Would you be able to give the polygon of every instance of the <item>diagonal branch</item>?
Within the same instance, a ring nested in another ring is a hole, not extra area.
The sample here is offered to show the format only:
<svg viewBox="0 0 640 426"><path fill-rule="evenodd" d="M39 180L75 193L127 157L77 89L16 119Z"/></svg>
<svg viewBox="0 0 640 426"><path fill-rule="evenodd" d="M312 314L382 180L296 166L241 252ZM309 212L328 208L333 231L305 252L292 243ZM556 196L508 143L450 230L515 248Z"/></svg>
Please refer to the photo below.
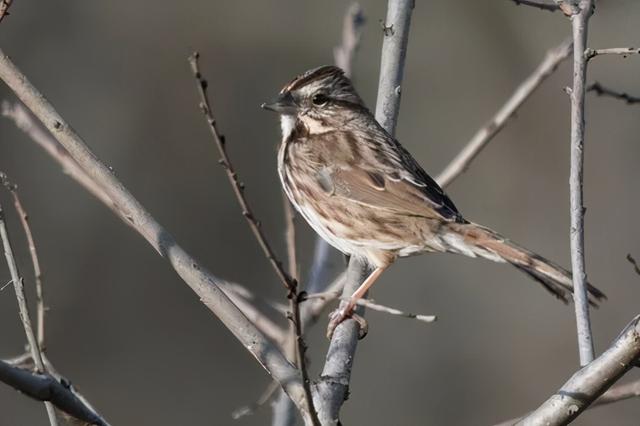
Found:
<svg viewBox="0 0 640 426"><path fill-rule="evenodd" d="M522 82L511 96L495 115L479 130L475 134L467 144L445 168L435 180L444 188L449 185L466 170L474 159L505 126L509 120L544 81L553 74L561 62L568 58L572 51L572 39L567 39L547 52L544 59L527 79Z"/></svg>
<svg viewBox="0 0 640 426"><path fill-rule="evenodd" d="M636 96L632 96L624 92L619 92L615 90L606 87L602 85L598 82L595 82L587 87L586 91L589 92L593 91L599 96L606 96L625 101L628 105L640 103L640 97Z"/></svg>
<svg viewBox="0 0 640 426"><path fill-rule="evenodd" d="M309 417L306 406L302 381L296 368L290 364L280 350L263 335L242 313L216 284L220 279L208 271L182 248L176 241L129 192L108 167L104 165L86 145L80 137L44 97L15 66L6 55L0 50L0 77L56 138L78 165L90 179L102 188L121 213L120 217L132 227L161 255L167 259L176 272L200 298L203 303L215 314L244 346L285 390L305 417Z"/></svg>
<svg viewBox="0 0 640 426"><path fill-rule="evenodd" d="M582 413L586 409L601 395L618 380L640 360L640 316L637 316L628 324L606 352L576 373L564 384L560 390L546 401L537 409L519 421L517 425L564 425L569 423Z"/></svg>
<svg viewBox="0 0 640 426"><path fill-rule="evenodd" d="M7 362L0 360L0 381L29 396L37 400L52 404L61 411L75 418L92 425L105 426L109 424L98 414L79 396L74 391L71 385L68 381L58 379L54 375L46 373L33 373L27 370L14 366Z"/></svg>

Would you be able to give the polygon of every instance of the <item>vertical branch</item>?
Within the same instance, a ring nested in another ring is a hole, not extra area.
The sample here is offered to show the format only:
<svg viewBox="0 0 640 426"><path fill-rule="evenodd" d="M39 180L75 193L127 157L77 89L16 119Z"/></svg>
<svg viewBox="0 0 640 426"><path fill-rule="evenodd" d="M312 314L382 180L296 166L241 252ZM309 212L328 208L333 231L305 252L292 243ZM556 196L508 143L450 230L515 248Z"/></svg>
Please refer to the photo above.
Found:
<svg viewBox="0 0 640 426"><path fill-rule="evenodd" d="M23 325L29 346L31 356L38 372L42 373L46 372L41 352L32 326L25 294L23 281L20 276L17 264L14 257L5 221L4 210L0 204L0 239L2 240L5 256L15 291L19 309L20 318ZM47 413L49 417L49 421L52 426L57 426L57 419L53 405L49 402L45 402Z"/></svg>
<svg viewBox="0 0 640 426"><path fill-rule="evenodd" d="M33 268L36 288L37 316L36 324L38 345L41 351L45 351L44 319L45 313L44 292L42 284L42 273L35 243L29 223L29 218L22 204L17 191L17 185L11 183L5 174L0 171L0 181L11 193L16 211L18 213L21 223L28 245Z"/></svg>
<svg viewBox="0 0 640 426"><path fill-rule="evenodd" d="M584 218L583 185L584 147L585 119L585 100L587 61L585 54L587 39L588 22L592 12L593 0L580 0L578 5L579 9L571 17L574 43L573 64L573 87L570 91L571 105L571 125L570 216L571 220L570 231L571 255L575 307L580 363L582 367L592 361L594 357L594 349L590 324L584 249Z"/></svg>
<svg viewBox="0 0 640 426"><path fill-rule="evenodd" d="M411 20L411 13L414 7L414 0L389 0L386 19L383 24L384 39L382 49L379 83L375 117L380 124L393 136L395 132L401 96L401 88Z"/></svg>
<svg viewBox="0 0 640 426"><path fill-rule="evenodd" d="M377 104L376 109L376 119L390 134L394 134L399 111L401 87L411 16L414 5L414 0L388 0L387 18L383 30L383 41ZM339 412L348 395L348 390L352 367L357 347L359 327L353 319L347 319L337 326L330 343L321 378L317 384L316 398L321 424L334 425L339 424ZM368 265L352 257L349 263L348 271L343 292L343 297L349 297L371 271ZM360 305L357 313L362 314L364 310Z"/></svg>

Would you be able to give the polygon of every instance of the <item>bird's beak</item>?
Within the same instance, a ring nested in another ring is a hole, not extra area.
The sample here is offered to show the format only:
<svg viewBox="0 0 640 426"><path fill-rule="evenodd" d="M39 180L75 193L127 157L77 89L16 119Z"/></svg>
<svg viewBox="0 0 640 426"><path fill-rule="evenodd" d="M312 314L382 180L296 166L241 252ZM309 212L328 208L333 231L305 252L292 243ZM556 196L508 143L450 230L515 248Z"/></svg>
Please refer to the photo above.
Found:
<svg viewBox="0 0 640 426"><path fill-rule="evenodd" d="M279 113L285 115L294 115L296 112L297 106L293 97L290 92L286 92L281 94L271 102L261 104L261 108Z"/></svg>

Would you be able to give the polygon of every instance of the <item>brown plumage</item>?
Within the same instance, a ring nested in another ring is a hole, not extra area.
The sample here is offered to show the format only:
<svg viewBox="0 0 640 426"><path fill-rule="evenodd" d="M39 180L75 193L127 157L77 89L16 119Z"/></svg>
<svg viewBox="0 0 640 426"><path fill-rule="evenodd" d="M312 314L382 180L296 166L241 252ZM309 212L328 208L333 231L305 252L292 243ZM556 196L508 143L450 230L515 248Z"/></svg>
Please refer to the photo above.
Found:
<svg viewBox="0 0 640 426"><path fill-rule="evenodd" d="M342 252L365 260L376 269L353 296L351 302L332 318L329 331L350 314L356 299L362 296L384 269L398 258L425 252L447 252L509 263L529 275L557 297L566 302L571 299L572 285L570 273L557 265L511 242L492 230L465 220L447 195L404 148L378 124L341 70L332 66L324 66L307 72L297 77L284 87L276 101L262 106L280 113L283 137L278 156L278 169L284 190L293 204L315 230L332 245ZM592 304L606 296L591 285L589 289Z"/></svg>

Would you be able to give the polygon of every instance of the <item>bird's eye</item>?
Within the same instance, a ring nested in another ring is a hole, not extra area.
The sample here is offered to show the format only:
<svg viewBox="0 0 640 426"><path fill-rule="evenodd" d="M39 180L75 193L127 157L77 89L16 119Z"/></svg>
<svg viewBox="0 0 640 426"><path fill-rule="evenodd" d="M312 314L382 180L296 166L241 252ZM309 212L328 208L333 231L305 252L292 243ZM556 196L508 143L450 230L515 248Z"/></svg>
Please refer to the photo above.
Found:
<svg viewBox="0 0 640 426"><path fill-rule="evenodd" d="M325 95L320 93L313 96L312 101L314 105L320 106L326 104L328 101L328 97Z"/></svg>

